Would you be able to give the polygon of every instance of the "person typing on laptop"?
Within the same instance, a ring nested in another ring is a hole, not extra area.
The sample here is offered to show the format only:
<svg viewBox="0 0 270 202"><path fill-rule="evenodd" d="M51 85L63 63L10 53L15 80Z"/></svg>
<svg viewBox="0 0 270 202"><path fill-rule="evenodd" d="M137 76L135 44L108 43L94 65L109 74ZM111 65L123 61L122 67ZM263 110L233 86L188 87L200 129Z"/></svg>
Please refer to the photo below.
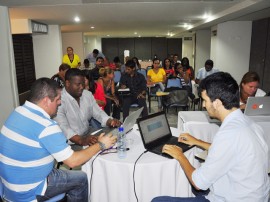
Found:
<svg viewBox="0 0 270 202"><path fill-rule="evenodd" d="M205 161L200 168L196 169L192 166L179 147L170 145L165 145L162 151L174 157L180 164L191 184L196 190L205 190L210 189L210 193L203 195L198 195L194 198L183 198L163 196L154 198L152 202L179 201L228 201L235 202L239 201L252 202L267 202L269 197L268 161L269 158L265 135L260 126L243 114L239 108L239 88L236 82L229 73L219 72L211 75L202 80L200 84L202 91L203 105L211 116L220 120L222 124L219 130L215 136L212 144L197 139L188 134L181 134L178 141L208 150L208 155Z"/></svg>
<svg viewBox="0 0 270 202"><path fill-rule="evenodd" d="M250 71L245 74L242 79L239 86L240 88L240 109L244 110L245 109L248 97L262 97L266 95L266 94L263 90L259 89L260 82L260 78L258 74L256 72L252 72Z"/></svg>
<svg viewBox="0 0 270 202"><path fill-rule="evenodd" d="M85 82L84 73L78 69L74 68L67 71L65 77L65 87L62 91L61 98L61 105L58 110L56 117L53 119L57 121L67 138L71 143L82 146L95 144L97 141L97 137L88 134L90 129L89 122L92 117L101 123L102 126L117 127L121 125L120 121L109 116L99 107L90 91L84 90L84 86Z"/></svg>

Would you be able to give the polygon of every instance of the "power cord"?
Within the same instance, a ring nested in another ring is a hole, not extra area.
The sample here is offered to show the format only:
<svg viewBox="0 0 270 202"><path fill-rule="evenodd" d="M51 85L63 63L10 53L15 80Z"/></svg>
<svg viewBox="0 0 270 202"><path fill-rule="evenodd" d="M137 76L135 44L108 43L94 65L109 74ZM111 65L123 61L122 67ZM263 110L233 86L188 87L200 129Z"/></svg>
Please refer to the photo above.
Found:
<svg viewBox="0 0 270 202"><path fill-rule="evenodd" d="M138 198L136 193L135 180L135 170L137 161L141 158L141 156L147 152L149 152L147 150L142 153L140 155L136 160L134 164L133 174L133 178L134 192L136 199L137 202L138 202Z"/></svg>
<svg viewBox="0 0 270 202"><path fill-rule="evenodd" d="M108 150L104 150L100 152L96 155L91 164L91 172L89 185L90 187L89 186L90 194L93 193L91 192L91 188L92 186L91 185L93 173L93 164L97 157L104 152Z"/></svg>

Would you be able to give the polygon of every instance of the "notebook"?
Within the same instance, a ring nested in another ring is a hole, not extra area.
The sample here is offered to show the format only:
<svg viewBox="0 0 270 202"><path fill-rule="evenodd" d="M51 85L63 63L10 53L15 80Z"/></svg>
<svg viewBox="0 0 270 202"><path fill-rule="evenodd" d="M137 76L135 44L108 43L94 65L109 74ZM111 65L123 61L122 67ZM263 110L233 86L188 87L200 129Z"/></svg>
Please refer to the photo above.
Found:
<svg viewBox="0 0 270 202"><path fill-rule="evenodd" d="M269 116L270 114L270 97L268 96L264 97L249 97L247 101L246 107L244 113L245 115L250 116Z"/></svg>
<svg viewBox="0 0 270 202"><path fill-rule="evenodd" d="M126 134L132 130L143 109L143 107L142 107L137 110L133 112L127 116L123 124L124 132ZM118 128L112 128L106 127L92 133L92 134L97 136L101 134L102 133L112 133L113 135L117 135L118 131Z"/></svg>
<svg viewBox="0 0 270 202"><path fill-rule="evenodd" d="M162 153L162 149L165 144L171 144L176 145L182 148L183 152L187 151L188 150L193 147L183 143L178 142L178 137L174 137L171 132L166 115L164 111L156 113L140 118L138 118L137 122L142 140L144 145L145 149L156 154L161 155L168 158L173 158L169 155L164 153Z"/></svg>

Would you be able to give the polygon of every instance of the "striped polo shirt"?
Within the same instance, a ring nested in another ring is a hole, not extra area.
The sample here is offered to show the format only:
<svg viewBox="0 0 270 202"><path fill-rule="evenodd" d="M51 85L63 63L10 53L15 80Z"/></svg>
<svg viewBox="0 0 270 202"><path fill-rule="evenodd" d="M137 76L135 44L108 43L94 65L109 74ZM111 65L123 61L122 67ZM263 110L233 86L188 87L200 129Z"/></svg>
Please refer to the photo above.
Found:
<svg viewBox="0 0 270 202"><path fill-rule="evenodd" d="M6 121L0 132L0 174L2 182L4 185L4 198L10 201L28 201L36 201L36 195L42 195L45 193L47 186L47 177L52 170L54 165L54 159L61 161L65 160L73 154L73 151L66 142L66 138L57 123L42 109L38 106L30 102L26 101L26 103L22 106L17 107L11 114Z"/></svg>

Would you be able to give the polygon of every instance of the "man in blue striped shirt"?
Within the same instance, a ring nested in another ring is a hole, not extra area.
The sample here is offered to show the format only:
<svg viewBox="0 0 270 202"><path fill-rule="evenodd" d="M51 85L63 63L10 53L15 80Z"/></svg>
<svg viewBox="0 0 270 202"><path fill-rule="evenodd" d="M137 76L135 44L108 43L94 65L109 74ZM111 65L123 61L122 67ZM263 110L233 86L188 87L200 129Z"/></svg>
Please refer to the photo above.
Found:
<svg viewBox="0 0 270 202"><path fill-rule="evenodd" d="M1 130L0 137L0 175L4 188L3 199L10 201L18 201L22 202L37 201L43 201L62 193L66 193L68 201L88 201L88 185L86 173L80 171L58 170L53 168L54 164L54 158L58 161L62 161L71 168L80 165L84 163L101 150L111 147L117 139L111 135L108 136L100 135L97 143L81 151L74 152L67 143L67 139L56 122L50 118L57 114L57 109L61 102L61 90L54 81L48 78L40 78L32 85L29 100L22 106L17 107L8 118Z"/></svg>

